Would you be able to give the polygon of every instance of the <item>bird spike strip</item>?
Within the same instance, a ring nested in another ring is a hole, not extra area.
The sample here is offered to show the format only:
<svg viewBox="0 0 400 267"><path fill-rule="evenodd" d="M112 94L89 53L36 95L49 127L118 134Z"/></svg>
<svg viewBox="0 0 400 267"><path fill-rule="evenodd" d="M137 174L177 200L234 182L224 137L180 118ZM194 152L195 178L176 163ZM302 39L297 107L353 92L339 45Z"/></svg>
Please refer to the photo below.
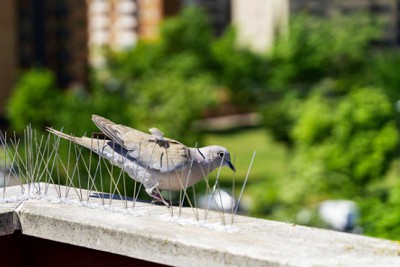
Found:
<svg viewBox="0 0 400 267"><path fill-rule="evenodd" d="M84 207L106 209L127 214L139 214L137 207L148 201L142 199L148 196L142 193L142 185L132 179L121 169L112 165L108 161L89 150L70 141L60 140L60 137L50 134L39 134L29 126L27 126L22 137L18 137L15 133L10 136L0 131L0 204L25 199L33 198L48 201L72 204ZM256 153L254 152L247 171L242 187L238 191L238 196L237 202L233 196L228 204L223 200L219 184L220 168L211 174L217 176L213 179L208 175L204 177L205 189L202 193L206 203L199 207L198 194L195 186L187 188L183 185L179 192L164 192L163 196L170 199L173 204L169 207L165 207L165 213L174 218L181 218L183 209L190 208L194 220L198 222L207 222L210 210L214 210L219 214L220 222L223 226L233 225L251 169ZM233 174L232 183L232 192L235 193L235 174ZM148 210L152 206L146 205Z"/></svg>

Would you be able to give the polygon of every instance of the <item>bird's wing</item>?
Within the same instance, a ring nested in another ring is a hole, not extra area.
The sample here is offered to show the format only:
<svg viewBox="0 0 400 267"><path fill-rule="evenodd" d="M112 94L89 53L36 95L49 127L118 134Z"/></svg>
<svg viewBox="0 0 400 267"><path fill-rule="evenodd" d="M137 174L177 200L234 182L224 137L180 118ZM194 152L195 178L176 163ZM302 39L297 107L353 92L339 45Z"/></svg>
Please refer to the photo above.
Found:
<svg viewBox="0 0 400 267"><path fill-rule="evenodd" d="M118 125L111 121L102 117L93 114L92 120L104 134L128 151L128 156L134 159L140 165L151 170L159 171L161 173L179 171L187 167L191 164L190 159L190 153L188 148L181 143L175 140L163 137L161 131L152 129L151 132L154 134L148 134L123 125Z"/></svg>

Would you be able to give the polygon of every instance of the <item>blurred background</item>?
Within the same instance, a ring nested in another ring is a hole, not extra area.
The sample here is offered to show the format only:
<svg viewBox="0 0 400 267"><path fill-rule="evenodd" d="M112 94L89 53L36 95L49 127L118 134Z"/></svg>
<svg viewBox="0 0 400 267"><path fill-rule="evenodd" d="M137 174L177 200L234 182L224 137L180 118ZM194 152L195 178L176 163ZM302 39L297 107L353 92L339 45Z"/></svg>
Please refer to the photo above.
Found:
<svg viewBox="0 0 400 267"><path fill-rule="evenodd" d="M257 151L240 207L242 213L258 217L363 234L396 240L400 238L399 125L400 100L400 0L92 0L3 0L0 12L0 125L2 130L22 135L27 124L40 132L49 126L79 135L96 131L90 119L92 113L144 131L151 127L158 127L170 138L178 139L189 146L215 144L226 146L233 155L237 173L233 176L227 169L222 172L221 187L237 198L253 153Z"/></svg>

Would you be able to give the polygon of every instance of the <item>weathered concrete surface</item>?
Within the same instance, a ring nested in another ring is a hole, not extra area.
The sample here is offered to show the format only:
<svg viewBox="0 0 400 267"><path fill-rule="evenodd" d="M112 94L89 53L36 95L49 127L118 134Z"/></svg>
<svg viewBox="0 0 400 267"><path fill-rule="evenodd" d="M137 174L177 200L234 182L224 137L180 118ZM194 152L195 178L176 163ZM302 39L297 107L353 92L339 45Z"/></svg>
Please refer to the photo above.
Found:
<svg viewBox="0 0 400 267"><path fill-rule="evenodd" d="M330 231L326 231L287 224L244 217L236 218L235 226L238 231L231 233L209 229L194 225L180 225L176 222L160 220L158 212L139 217L62 204L57 204L45 202L38 200L29 200L24 205L19 214L23 233L29 235L115 253L154 262L178 266L322 266L400 266L400 247L398 243ZM160 208L148 205L147 209Z"/></svg>
<svg viewBox="0 0 400 267"><path fill-rule="evenodd" d="M178 218L179 209L175 207L173 220L167 207L138 203L131 214L91 208L37 199L29 199L19 206L18 213L23 234L114 253L154 262L177 266L400 266L400 245L395 242L336 232L247 217L237 216L233 227L222 229L215 223L221 220L220 214L210 213L206 224L197 223L193 216L197 211L200 218L204 217L204 210L182 209L180 218ZM227 215L226 222L231 219Z"/></svg>
<svg viewBox="0 0 400 267"><path fill-rule="evenodd" d="M16 229L19 229L19 220L17 215L15 211L20 204L19 202L15 203L0 203L0 236L12 234Z"/></svg>

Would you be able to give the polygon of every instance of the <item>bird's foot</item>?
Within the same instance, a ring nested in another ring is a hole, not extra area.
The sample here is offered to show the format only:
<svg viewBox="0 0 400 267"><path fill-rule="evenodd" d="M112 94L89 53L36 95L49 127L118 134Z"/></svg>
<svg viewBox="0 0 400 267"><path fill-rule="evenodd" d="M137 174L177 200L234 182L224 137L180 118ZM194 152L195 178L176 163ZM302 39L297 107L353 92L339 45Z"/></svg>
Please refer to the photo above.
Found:
<svg viewBox="0 0 400 267"><path fill-rule="evenodd" d="M172 206L172 203L167 200L153 199L151 202L152 204L157 205L164 205L169 208L170 207Z"/></svg>
<svg viewBox="0 0 400 267"><path fill-rule="evenodd" d="M158 191L159 190L153 190L150 195L152 197L153 197L152 203L154 204L159 203L163 203L165 206L170 207L172 204L170 200L165 200L162 196Z"/></svg>

